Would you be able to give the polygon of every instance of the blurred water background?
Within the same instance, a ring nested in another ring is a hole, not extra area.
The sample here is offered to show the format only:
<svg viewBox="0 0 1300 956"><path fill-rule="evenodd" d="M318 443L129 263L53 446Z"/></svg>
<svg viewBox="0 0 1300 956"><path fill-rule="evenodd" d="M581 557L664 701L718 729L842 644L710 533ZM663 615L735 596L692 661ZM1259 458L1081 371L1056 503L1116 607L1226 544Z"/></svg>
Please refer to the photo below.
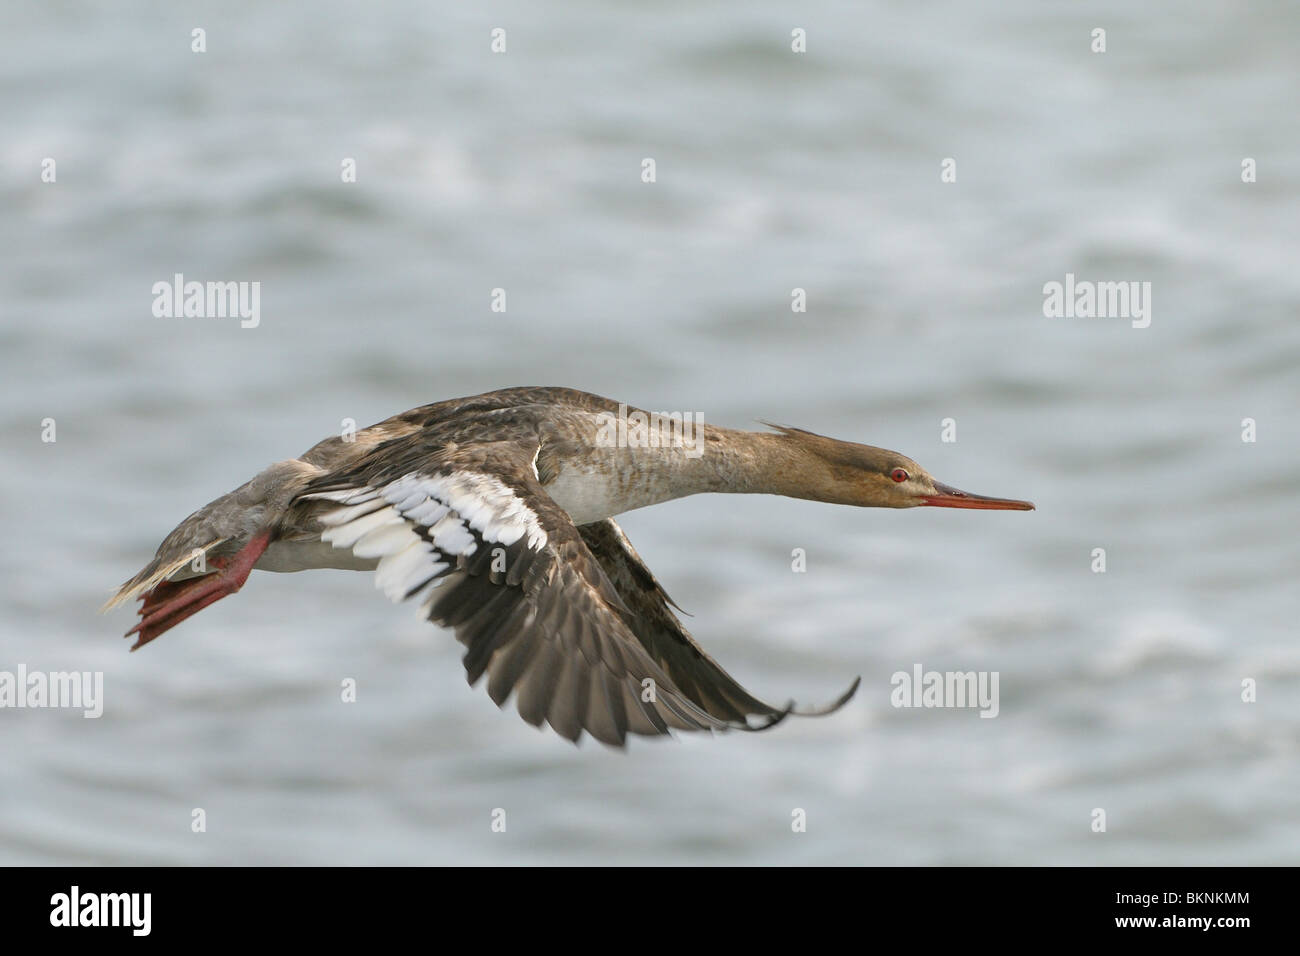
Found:
<svg viewBox="0 0 1300 956"><path fill-rule="evenodd" d="M826 3L319 3L293 8L241 3L17 3L0 7L0 510L0 669L104 671L103 718L62 710L0 710L0 861L8 863L616 863L1159 864L1300 863L1300 694L1297 413L1300 360L1300 155L1296 130L1300 9L1290 3ZM298 454L351 418L364 425L416 405L514 384L562 384L739 428L764 418L903 451L958 488L1036 500L1036 514L858 511L776 498L693 498L625 516L623 526L712 654L760 697L820 703L862 674L857 700L833 718L787 722L770 733L574 748L466 688L457 643L349 572L263 575L138 654L126 653L127 613L94 613L181 517L276 460ZM1000 714L892 708L889 675L914 666L1000 672ZM260 281L261 323L153 317L151 286L180 272L190 279ZM1042 286L1065 277L1152 282L1152 321L1044 318ZM489 51L491 28L506 28L507 53ZM358 681L358 702L340 703L341 679ZM358 182L340 182L342 158L356 158ZM939 182L943 158L957 160L957 183ZM1090 51L1092 28L1107 29L1107 53ZM57 183L39 181L44 157L57 159ZM790 52L793 28L807 30L807 54ZM206 29L207 53L190 52L192 28ZM657 183L641 183L642 158L656 159ZM1241 182L1243 158L1257 160L1258 183ZM1107 549L1107 573L1091 572L1093 548ZM207 833L191 833L192 809L207 811ZM807 313L791 312L793 288L807 290ZM806 549L807 573L791 572L792 549ZM507 289L508 312L488 308L496 287ZM1244 678L1258 681L1258 702L1241 702ZM57 421L57 443L41 442L42 419ZM1091 832L1093 808L1107 811L1107 833ZM791 833L793 809L807 811L807 833ZM496 807L507 810L507 833L490 832Z"/></svg>

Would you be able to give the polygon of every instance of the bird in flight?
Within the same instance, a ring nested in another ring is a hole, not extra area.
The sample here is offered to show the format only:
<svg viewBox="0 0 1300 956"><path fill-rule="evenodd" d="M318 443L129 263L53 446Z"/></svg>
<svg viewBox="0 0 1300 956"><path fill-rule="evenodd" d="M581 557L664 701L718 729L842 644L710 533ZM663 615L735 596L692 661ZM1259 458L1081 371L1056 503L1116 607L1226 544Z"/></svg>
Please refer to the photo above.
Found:
<svg viewBox="0 0 1300 956"><path fill-rule="evenodd" d="M466 650L463 660L471 686L486 675L488 695L502 707L513 692L521 718L576 742L584 731L604 744L623 746L628 734L652 736L675 730L764 730L791 714L823 716L850 700L859 681L829 707L808 710L770 705L750 694L698 645L671 609L676 607L614 521L615 514L698 493L764 493L863 507L941 507L994 510L1033 510L1031 502L971 495L938 482L913 460L895 452L782 426L763 432L728 429L647 412L566 387L519 387L418 407L348 436L326 438L298 458L283 460L187 517L162 541L153 560L116 592L104 609L141 599L134 651L219 599L238 591L253 569L285 572L317 568L374 570L376 586L395 602L418 598L423 616L453 631Z"/></svg>

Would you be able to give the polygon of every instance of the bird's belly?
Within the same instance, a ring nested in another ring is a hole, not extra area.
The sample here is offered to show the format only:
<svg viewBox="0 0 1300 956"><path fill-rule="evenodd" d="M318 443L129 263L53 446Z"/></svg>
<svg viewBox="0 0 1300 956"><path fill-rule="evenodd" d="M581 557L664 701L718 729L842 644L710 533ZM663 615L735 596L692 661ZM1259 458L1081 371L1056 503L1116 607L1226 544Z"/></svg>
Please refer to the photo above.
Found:
<svg viewBox="0 0 1300 956"><path fill-rule="evenodd" d="M349 549L338 549L318 539L282 540L271 543L254 566L258 570L278 572L289 572L314 569L374 570L379 562L373 559L362 559L355 557Z"/></svg>

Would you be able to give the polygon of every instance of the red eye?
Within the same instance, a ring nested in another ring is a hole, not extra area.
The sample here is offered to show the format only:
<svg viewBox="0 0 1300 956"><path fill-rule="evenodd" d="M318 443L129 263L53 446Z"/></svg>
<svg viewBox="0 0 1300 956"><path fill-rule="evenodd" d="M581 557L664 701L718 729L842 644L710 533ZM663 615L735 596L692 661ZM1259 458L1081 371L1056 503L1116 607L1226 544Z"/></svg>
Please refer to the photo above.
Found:
<svg viewBox="0 0 1300 956"><path fill-rule="evenodd" d="M909 476L905 470L901 468L895 468L890 475L893 481L902 483L901 482L908 480Z"/></svg>

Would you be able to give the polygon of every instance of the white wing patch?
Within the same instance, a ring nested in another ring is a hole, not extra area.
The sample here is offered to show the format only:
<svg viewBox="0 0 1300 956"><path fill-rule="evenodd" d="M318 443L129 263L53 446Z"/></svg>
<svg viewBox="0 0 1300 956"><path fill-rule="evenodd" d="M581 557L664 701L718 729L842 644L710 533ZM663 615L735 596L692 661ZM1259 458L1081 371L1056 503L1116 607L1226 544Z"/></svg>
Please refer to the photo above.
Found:
<svg viewBox="0 0 1300 956"><path fill-rule="evenodd" d="M378 559L375 583L395 603L414 595L455 563L456 557L473 554L481 542L509 547L526 536L529 550L544 548L548 537L535 514L515 492L495 477L481 473L455 472L438 476L410 473L378 489L369 487L313 494L304 497L336 501L343 507L320 517L327 529L320 538L336 548L349 549L359 558ZM417 527L427 529L427 537L416 532Z"/></svg>

